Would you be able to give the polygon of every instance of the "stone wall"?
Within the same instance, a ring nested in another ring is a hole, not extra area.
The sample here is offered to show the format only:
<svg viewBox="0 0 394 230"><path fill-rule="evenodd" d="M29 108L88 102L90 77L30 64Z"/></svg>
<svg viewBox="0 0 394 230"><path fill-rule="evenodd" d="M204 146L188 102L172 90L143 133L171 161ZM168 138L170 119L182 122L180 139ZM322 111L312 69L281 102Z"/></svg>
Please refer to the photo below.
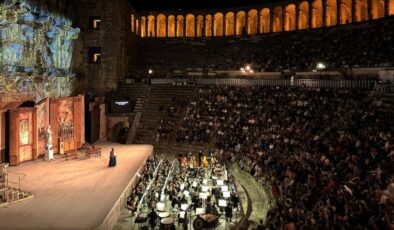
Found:
<svg viewBox="0 0 394 230"><path fill-rule="evenodd" d="M75 46L73 66L77 74L77 83L76 88L77 92L89 91L95 94L102 94L106 92L116 90L118 81L124 79L127 75L130 58L133 54L132 45L131 23L130 16L132 11L132 7L127 0L110 1L106 0L73 0L67 9L67 13L72 19L75 26L81 28L81 35L79 40ZM101 59L100 64L89 64L89 47L101 47ZM101 23L100 29L96 30L90 29L89 25L91 17L100 17Z"/></svg>

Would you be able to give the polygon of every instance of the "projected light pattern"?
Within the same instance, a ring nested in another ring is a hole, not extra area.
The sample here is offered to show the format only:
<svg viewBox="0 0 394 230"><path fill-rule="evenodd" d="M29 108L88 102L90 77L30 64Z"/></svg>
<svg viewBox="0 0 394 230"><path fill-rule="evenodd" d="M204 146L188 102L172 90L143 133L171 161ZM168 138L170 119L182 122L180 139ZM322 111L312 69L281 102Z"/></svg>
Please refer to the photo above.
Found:
<svg viewBox="0 0 394 230"><path fill-rule="evenodd" d="M63 16L54 14L32 5L27 0L7 0L0 4L0 74L12 75L16 75L20 73L25 73L29 75L36 75L53 77L58 76L73 76L70 67L72 56L73 42L78 36L79 32L79 28L73 28L71 21Z"/></svg>

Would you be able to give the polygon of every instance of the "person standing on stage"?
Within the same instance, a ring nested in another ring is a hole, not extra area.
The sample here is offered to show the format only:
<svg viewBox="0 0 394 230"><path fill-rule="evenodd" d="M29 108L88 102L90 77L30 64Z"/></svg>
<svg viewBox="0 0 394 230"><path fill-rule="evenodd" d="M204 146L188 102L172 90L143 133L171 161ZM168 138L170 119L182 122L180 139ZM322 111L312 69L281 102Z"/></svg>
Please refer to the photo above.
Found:
<svg viewBox="0 0 394 230"><path fill-rule="evenodd" d="M109 167L115 167L116 165L116 155L113 147L110 152L109 165Z"/></svg>

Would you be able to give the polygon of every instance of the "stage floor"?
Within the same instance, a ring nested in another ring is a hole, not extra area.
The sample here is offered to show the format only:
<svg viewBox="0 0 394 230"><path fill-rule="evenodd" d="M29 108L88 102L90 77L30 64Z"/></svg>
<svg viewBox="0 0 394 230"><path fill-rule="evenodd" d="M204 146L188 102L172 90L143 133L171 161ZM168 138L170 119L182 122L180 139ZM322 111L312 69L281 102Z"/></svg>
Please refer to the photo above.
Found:
<svg viewBox="0 0 394 230"><path fill-rule="evenodd" d="M76 159L67 161L63 158L57 159L53 162L45 162L41 160L23 163L19 166L9 168L9 172L21 173L25 175L21 182L21 190L33 193L33 199L10 205L4 208L0 208L0 229L69 229L92 229L100 225L118 198L144 161L153 152L153 147L149 145L126 145L107 142L95 145L102 148L102 156L83 160ZM117 166L113 168L108 167L110 147L114 147L117 158Z"/></svg>

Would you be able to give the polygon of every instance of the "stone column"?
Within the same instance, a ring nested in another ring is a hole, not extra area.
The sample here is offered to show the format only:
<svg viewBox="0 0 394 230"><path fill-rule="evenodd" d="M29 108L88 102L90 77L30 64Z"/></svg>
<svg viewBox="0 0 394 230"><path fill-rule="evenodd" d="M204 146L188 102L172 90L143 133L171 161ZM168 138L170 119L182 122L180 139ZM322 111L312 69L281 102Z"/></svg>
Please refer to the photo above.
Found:
<svg viewBox="0 0 394 230"><path fill-rule="evenodd" d="M309 25L308 26L310 30L312 27L312 17L313 13L312 15L313 12L312 1L309 1L309 5L307 6L309 6L308 15L309 13L308 18L309 18L308 23Z"/></svg>
<svg viewBox="0 0 394 230"><path fill-rule="evenodd" d="M356 13L355 15L356 11L356 0L351 0L351 13L352 23L356 22Z"/></svg>
<svg viewBox="0 0 394 230"><path fill-rule="evenodd" d="M389 16L389 0L384 0L384 15L385 17Z"/></svg>
<svg viewBox="0 0 394 230"><path fill-rule="evenodd" d="M225 36L225 16L223 13L222 20L222 36Z"/></svg>
<svg viewBox="0 0 394 230"><path fill-rule="evenodd" d="M262 24L261 19L262 16L260 15L261 11L259 12L258 10L257 15L258 22L257 26L258 26L257 30L257 34L258 34L262 33L261 28L261 22Z"/></svg>
<svg viewBox="0 0 394 230"><path fill-rule="evenodd" d="M337 18L336 22L338 22L335 24L340 25L341 23L341 0L337 0L337 7L336 11L337 9L336 14Z"/></svg>
<svg viewBox="0 0 394 230"><path fill-rule="evenodd" d="M271 7L270 12L270 32L273 32L274 24L275 19L273 10Z"/></svg>
<svg viewBox="0 0 394 230"><path fill-rule="evenodd" d="M178 23L177 18L175 15L174 26L174 31L175 29L174 33L174 37L178 37L177 30L178 24L177 26Z"/></svg>
<svg viewBox="0 0 394 230"><path fill-rule="evenodd" d="M327 4L326 0L322 0L322 18L323 16L322 21L322 27L326 27L327 25L326 14L327 16Z"/></svg>
<svg viewBox="0 0 394 230"><path fill-rule="evenodd" d="M299 6L297 2L295 5L295 30L299 30Z"/></svg>

